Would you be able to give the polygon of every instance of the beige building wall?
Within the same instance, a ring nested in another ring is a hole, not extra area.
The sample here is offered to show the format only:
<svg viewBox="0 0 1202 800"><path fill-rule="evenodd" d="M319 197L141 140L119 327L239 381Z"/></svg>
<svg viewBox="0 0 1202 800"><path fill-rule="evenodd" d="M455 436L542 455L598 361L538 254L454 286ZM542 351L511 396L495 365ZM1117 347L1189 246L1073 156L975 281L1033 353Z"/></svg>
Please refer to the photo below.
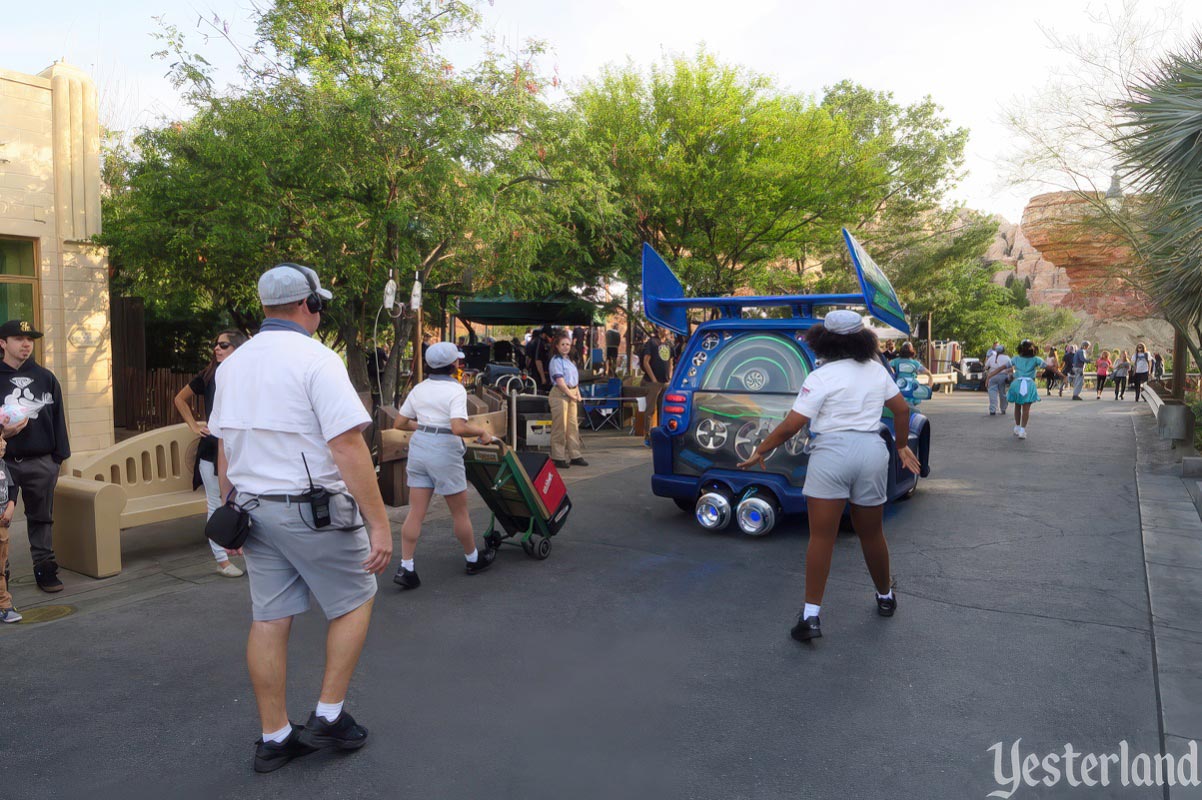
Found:
<svg viewBox="0 0 1202 800"><path fill-rule="evenodd" d="M100 231L100 150L96 86L88 75L60 61L36 76L0 69L0 237L34 242L36 291L34 317L45 336L41 343L40 362L55 373L63 387L72 451L77 455L106 448L113 443L113 409L107 254L89 240Z"/></svg>

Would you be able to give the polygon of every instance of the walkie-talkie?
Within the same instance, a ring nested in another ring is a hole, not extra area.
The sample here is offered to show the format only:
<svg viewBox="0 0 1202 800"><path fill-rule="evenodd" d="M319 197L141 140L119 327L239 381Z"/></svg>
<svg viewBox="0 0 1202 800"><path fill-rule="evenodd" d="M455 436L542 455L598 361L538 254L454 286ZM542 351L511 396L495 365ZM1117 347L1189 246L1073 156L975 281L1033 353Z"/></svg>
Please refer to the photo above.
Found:
<svg viewBox="0 0 1202 800"><path fill-rule="evenodd" d="M311 506L314 528L323 528L331 525L330 499L332 495L323 487L317 487L313 483L304 453L302 457L309 483L309 489L301 494Z"/></svg>

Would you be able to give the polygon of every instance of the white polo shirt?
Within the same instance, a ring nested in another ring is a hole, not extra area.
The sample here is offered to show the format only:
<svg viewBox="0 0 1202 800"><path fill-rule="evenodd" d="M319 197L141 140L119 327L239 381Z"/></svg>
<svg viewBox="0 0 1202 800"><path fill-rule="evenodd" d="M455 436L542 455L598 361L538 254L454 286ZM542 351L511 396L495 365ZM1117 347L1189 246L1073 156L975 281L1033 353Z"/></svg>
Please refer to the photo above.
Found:
<svg viewBox="0 0 1202 800"><path fill-rule="evenodd" d="M877 358L862 363L849 358L825 363L807 376L792 409L809 418L811 431L818 434L840 431L877 432L885 402L900 392L893 377Z"/></svg>
<svg viewBox="0 0 1202 800"><path fill-rule="evenodd" d="M212 433L222 439L227 459L227 477L237 491L254 494L295 494L309 488L302 452L315 485L340 491L346 490L327 442L350 430L361 431L370 424L370 417L353 387L342 359L320 342L294 331L271 330L259 333L225 359L218 368L214 406L208 424Z"/></svg>
<svg viewBox="0 0 1202 800"><path fill-rule="evenodd" d="M466 390L460 383L449 376L433 376L416 385L408 394L399 412L402 416L416 421L420 424L450 429L451 419L468 420L467 400Z"/></svg>

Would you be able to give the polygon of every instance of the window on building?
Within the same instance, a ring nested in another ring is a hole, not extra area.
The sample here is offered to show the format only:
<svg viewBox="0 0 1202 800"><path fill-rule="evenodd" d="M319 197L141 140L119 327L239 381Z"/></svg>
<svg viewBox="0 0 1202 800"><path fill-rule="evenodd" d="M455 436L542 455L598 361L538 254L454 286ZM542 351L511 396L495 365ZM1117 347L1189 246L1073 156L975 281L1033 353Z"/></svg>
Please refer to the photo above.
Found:
<svg viewBox="0 0 1202 800"><path fill-rule="evenodd" d="M38 289L36 249L34 240L0 237L0 321L12 319L28 319L36 325L40 322L37 312Z"/></svg>

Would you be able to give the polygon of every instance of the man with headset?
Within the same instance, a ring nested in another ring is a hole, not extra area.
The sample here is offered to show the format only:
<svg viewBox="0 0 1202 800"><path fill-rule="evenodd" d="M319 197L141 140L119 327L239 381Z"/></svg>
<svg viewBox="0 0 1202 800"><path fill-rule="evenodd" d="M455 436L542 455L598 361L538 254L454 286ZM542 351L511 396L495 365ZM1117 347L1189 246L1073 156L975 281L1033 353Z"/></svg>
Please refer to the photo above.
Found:
<svg viewBox="0 0 1202 800"><path fill-rule="evenodd" d="M254 616L247 644L248 667L259 710L263 738L257 743L254 770L267 773L319 748L357 749L366 743L367 733L342 706L365 639L377 586L375 575L387 568L392 554L391 531L362 432L371 422L339 356L313 338L330 292L322 288L313 269L285 263L266 271L257 282L266 318L257 335L222 362L209 429L219 438L218 469L223 494L249 510L252 528L244 546ZM292 617L308 610L310 592L329 620L325 671L318 704L303 727L291 725L285 697L287 648Z"/></svg>

